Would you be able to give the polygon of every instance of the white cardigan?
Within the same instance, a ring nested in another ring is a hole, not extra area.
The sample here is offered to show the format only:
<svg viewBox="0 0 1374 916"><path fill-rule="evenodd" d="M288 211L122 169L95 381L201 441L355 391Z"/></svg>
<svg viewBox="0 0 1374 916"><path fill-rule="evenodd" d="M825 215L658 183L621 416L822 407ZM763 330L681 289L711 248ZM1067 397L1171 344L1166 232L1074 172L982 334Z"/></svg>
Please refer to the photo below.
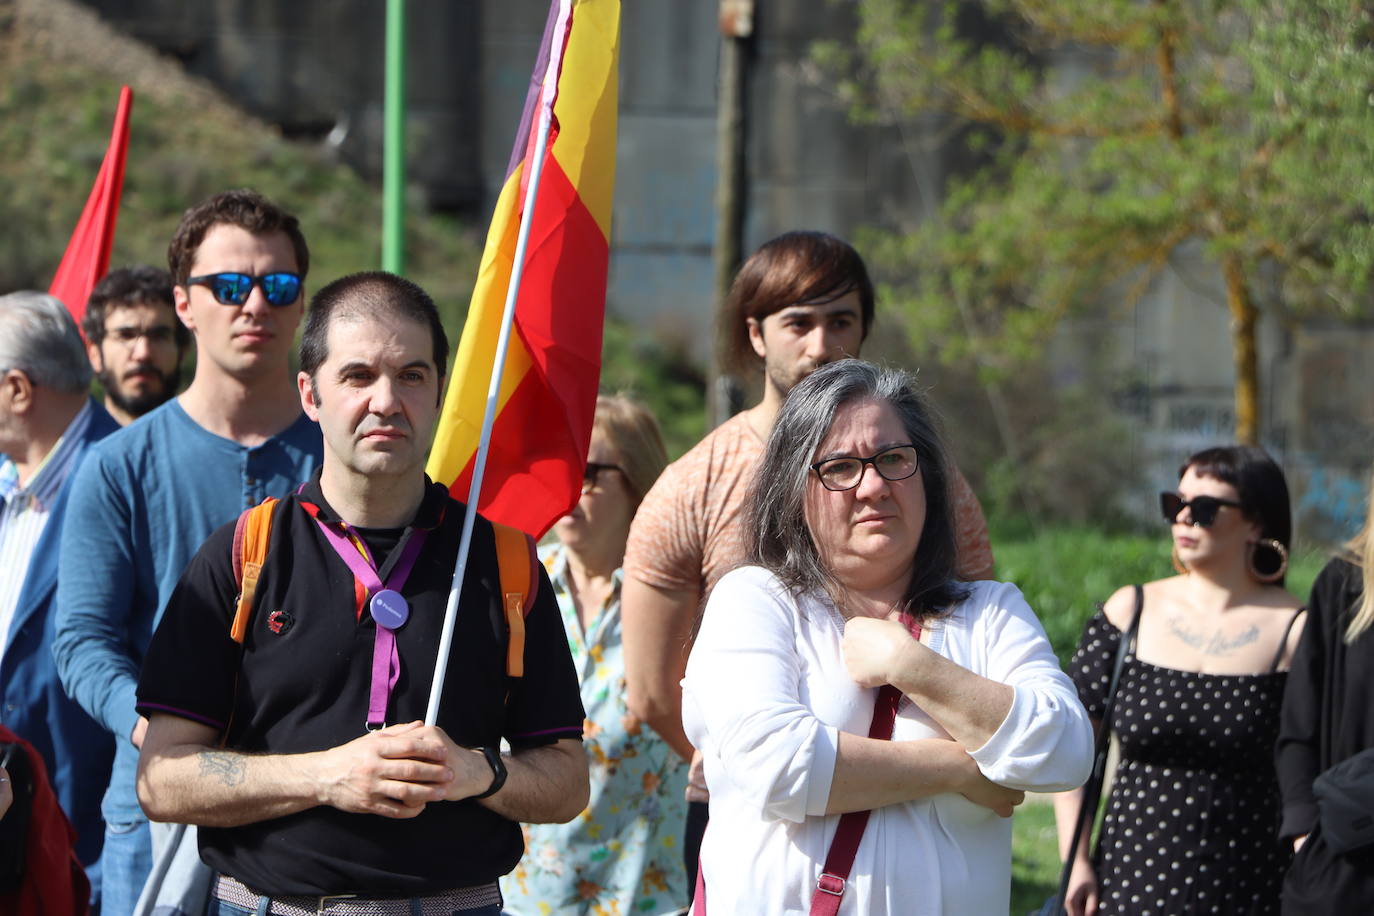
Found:
<svg viewBox="0 0 1374 916"><path fill-rule="evenodd" d="M770 572L747 566L723 577L711 594L684 678L683 718L688 738L702 752L710 794L710 821L700 854L709 916L805 914L840 815L825 815L840 731L867 736L877 690L858 687L848 676L840 653L844 620L828 600L809 595L795 600ZM1092 728L1070 680L1061 670L1040 624L1015 585L987 581L970 584L970 596L943 619L928 624L922 642L970 671L1015 688L1011 710L987 744L970 754L988 779L1009 787L1040 791L1065 791L1086 781L1092 761ZM1011 823L956 793L876 809L869 819L839 913L869 916L987 916L1009 912ZM950 736L907 698L898 709L893 741Z"/></svg>

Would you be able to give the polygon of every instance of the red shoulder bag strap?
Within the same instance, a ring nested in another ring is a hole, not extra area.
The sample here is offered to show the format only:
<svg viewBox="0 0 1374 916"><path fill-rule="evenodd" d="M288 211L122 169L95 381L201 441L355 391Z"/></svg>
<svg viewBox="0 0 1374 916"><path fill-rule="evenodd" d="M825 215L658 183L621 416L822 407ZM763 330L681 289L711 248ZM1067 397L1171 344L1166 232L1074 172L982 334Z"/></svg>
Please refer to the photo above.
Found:
<svg viewBox="0 0 1374 916"><path fill-rule="evenodd" d="M811 901L810 916L836 916L846 887L846 882L851 870L871 812L865 810L845 813L841 817ZM894 727L896 710L902 697L901 691L891 685L885 685L878 692L869 738L890 741Z"/></svg>
<svg viewBox="0 0 1374 916"><path fill-rule="evenodd" d="M871 812L867 810L843 813L831 844L810 906L810 916L836 916L845 890L847 881ZM893 685L883 685L875 698L875 707L868 738L890 741L894 728L896 711L903 695ZM705 888L703 871L699 864L693 911L694 916L706 916ZM913 636L919 640L922 631L918 622L912 625Z"/></svg>

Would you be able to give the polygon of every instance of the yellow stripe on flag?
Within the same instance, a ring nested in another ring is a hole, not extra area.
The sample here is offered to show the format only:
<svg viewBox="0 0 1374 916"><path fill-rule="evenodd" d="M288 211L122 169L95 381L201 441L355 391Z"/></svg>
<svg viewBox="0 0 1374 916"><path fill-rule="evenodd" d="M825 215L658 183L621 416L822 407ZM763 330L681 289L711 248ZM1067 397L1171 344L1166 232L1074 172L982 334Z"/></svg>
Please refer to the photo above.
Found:
<svg viewBox="0 0 1374 916"><path fill-rule="evenodd" d="M476 453L500 331L504 298L511 274L519 225L516 216L523 164L512 171L499 197L450 379L482 380L480 384L448 385L426 471L432 479L448 485L458 477ZM512 333L498 403L498 414L533 364L520 336ZM481 307L500 296L495 307Z"/></svg>
<svg viewBox="0 0 1374 916"><path fill-rule="evenodd" d="M610 237L617 121L617 80L614 71L618 63L619 3L581 0L573 8L573 25L566 50L555 108L560 132L553 145L553 153L608 241Z"/></svg>

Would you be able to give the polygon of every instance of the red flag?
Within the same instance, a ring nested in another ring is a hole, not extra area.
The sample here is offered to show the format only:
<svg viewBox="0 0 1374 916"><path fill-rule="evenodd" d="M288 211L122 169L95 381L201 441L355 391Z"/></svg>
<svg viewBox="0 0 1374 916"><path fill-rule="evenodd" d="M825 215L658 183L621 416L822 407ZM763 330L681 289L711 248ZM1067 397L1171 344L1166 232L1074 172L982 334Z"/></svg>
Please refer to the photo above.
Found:
<svg viewBox="0 0 1374 916"><path fill-rule="evenodd" d="M553 0L523 119L517 135L506 180L496 206L428 466L429 474L466 502L473 474L507 288L516 269L523 272L478 508L488 518L540 536L578 501L599 381L614 175L620 3L616 0ZM531 169L539 106L552 100L553 122L532 213L522 213L526 180ZM516 238L522 217L532 221L523 263L515 265Z"/></svg>
<svg viewBox="0 0 1374 916"><path fill-rule="evenodd" d="M121 90L110 143L92 189L78 223L48 291L67 306L79 326L92 288L108 271L123 181L127 153L129 117L133 98L129 86L123 86Z"/></svg>

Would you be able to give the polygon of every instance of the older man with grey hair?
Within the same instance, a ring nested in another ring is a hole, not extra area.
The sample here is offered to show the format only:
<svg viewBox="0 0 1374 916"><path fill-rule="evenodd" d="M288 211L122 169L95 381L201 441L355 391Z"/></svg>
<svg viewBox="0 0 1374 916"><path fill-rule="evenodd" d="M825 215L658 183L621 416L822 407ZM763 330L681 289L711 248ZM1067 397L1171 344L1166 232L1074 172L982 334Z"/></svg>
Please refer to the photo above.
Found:
<svg viewBox="0 0 1374 916"><path fill-rule="evenodd" d="M42 753L53 788L78 834L77 853L98 890L98 861L104 834L100 810L101 794L109 776L113 754L112 737L64 693L52 656L53 610L58 578L58 541L74 473L91 445L120 427L88 394L92 372L78 328L61 301L40 292L18 292L0 296L0 704L0 719Z"/></svg>

